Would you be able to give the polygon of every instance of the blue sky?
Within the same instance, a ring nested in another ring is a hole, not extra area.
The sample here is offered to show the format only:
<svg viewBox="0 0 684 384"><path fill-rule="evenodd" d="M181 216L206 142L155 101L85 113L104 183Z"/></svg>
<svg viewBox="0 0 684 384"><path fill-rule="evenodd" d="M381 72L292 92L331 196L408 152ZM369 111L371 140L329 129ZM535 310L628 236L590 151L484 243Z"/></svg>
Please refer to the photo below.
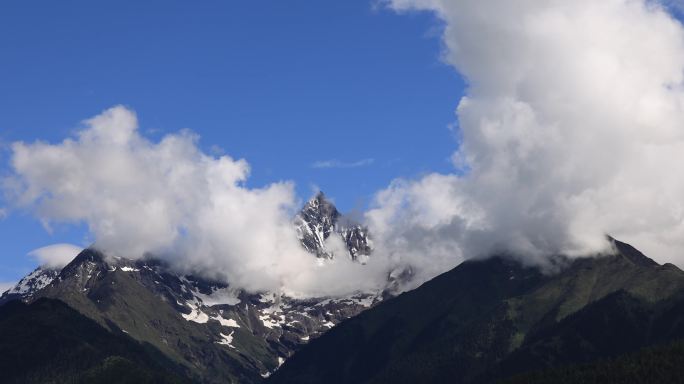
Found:
<svg viewBox="0 0 684 384"><path fill-rule="evenodd" d="M2 174L8 174L8 144L15 141L60 141L78 129L82 120L120 103L138 112L142 132L152 140L187 127L200 135L202 148L209 153L218 149L235 158L245 158L253 168L248 186L261 186L279 180L294 180L299 197L306 199L316 185L332 197L343 212L364 208L373 194L397 177L416 177L427 172L452 170L448 158L457 145L449 126L455 123L454 108L463 91L463 83L453 69L440 61L441 49L436 20L429 14L398 15L375 6L371 0L322 1L127 1L113 2L71 1L5 1L0 6L0 131ZM88 240L85 226L55 226L50 234L28 213L12 210L0 223L0 281L15 281L36 265L25 253L41 246L64 242L86 244Z"/></svg>

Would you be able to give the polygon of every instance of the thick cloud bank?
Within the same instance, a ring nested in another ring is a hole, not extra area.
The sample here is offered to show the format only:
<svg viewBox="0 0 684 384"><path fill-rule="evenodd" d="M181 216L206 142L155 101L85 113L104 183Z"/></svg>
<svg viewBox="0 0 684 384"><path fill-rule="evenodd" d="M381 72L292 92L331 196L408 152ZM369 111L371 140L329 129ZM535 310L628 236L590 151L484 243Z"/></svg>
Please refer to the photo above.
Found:
<svg viewBox="0 0 684 384"><path fill-rule="evenodd" d="M400 13L420 10L434 12L443 23L444 59L466 79L468 87L456 110L461 144L452 158L456 169L453 175L432 174L417 180L399 180L377 195L374 208L367 215L380 248L398 263L407 262L430 267L435 274L467 258L504 250L520 254L530 261L543 261L543 256L553 253L584 254L606 248L605 233L630 242L661 262L684 264L684 145L684 31L681 24L655 1L631 0L393 0L388 4Z"/></svg>
<svg viewBox="0 0 684 384"><path fill-rule="evenodd" d="M290 182L277 183L261 188L247 188L244 184L249 172L247 161L206 155L197 146L197 138L189 132L168 135L159 142L151 142L139 134L137 119L132 111L120 106L112 108L85 122L85 127L74 137L57 144L15 142L12 147L13 177L5 181L5 186L17 204L32 210L47 226L54 222L86 222L95 241L95 245L113 255L137 258L149 253L170 261L177 268L207 275L249 290L284 290L294 294L325 294L354 290L379 281L356 272L362 266L341 260L330 266L316 264L314 256L304 251L297 239L292 223L293 213L299 205ZM36 251L38 258L45 253Z"/></svg>

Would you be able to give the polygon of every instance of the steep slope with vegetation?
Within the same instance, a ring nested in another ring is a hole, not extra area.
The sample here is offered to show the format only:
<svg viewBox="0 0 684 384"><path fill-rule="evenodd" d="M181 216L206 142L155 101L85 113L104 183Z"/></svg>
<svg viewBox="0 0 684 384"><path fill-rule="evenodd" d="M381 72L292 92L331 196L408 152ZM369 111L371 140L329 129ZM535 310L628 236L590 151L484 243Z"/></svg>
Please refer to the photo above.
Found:
<svg viewBox="0 0 684 384"><path fill-rule="evenodd" d="M659 265L627 244L614 241L614 252L608 255L572 260L558 258L559 272L545 274L505 258L466 262L415 290L388 301L340 325L302 350L285 364L270 380L275 383L328 383L489 382L527 371L606 358L634 351L651 344L681 337L684 327L684 316L680 300L684 286L684 272L671 265Z"/></svg>
<svg viewBox="0 0 684 384"><path fill-rule="evenodd" d="M57 300L47 299L40 299L29 305L16 300L0 307L0 368L3 383L158 383L190 383L183 376L180 368L151 346L137 342L123 333L114 334Z"/></svg>

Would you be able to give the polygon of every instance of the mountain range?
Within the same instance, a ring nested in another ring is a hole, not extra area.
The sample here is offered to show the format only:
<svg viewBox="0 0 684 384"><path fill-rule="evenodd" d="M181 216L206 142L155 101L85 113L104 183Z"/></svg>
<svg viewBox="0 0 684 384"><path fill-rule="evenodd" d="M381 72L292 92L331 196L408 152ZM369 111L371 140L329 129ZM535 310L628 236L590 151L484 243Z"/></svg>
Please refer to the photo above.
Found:
<svg viewBox="0 0 684 384"><path fill-rule="evenodd" d="M300 347L342 321L376 304L389 295L388 291L361 292L343 297L293 298L277 292L250 293L221 282L207 280L199 276L179 274L159 259L149 258L142 260L109 257L94 248L87 248L67 265L59 270L41 266L26 276L0 297L0 305L16 299L28 303L28 312L38 300L58 300L111 333L126 336L151 347L169 359L184 377L201 382L257 382L268 376ZM370 255L370 243L364 227L350 223L321 192L305 205L293 221L302 245L317 258L349 257L354 260ZM326 248L327 239L336 235L347 247L347 255L335 255Z"/></svg>
<svg viewBox="0 0 684 384"><path fill-rule="evenodd" d="M424 382L491 383L555 382L572 377L577 382L602 382L607 369L617 381L625 374L648 378L658 372L662 382L675 382L684 350L680 341L684 336L684 272L672 264L660 265L629 245L611 238L612 252L579 258L553 256L547 268L530 267L508 254L467 261L411 291L398 294L396 276L388 279L385 290L357 293L344 297L295 298L276 292L247 292L229 284L178 272L161 260L150 258L136 260L110 257L94 248L87 248L62 269L37 268L0 297L0 353L7 357L0 365L6 383L109 382L154 383L179 382L223 383L405 383ZM318 194L305 205L293 222L302 246L312 254L312 260L346 257L362 264L373 258L372 241L367 228L344 217L323 194ZM332 238L346 248L330 247Z"/></svg>

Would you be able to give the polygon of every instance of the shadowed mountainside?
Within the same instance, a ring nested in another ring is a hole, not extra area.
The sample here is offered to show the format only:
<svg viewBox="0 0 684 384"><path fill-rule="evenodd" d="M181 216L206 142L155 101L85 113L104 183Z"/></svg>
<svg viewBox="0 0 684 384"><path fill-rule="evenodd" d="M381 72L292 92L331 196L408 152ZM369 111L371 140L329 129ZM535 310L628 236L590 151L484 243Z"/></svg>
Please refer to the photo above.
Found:
<svg viewBox="0 0 684 384"><path fill-rule="evenodd" d="M0 307L0 368L3 383L181 383L190 383L181 374L181 369L152 346L137 342L123 333L114 334L57 300L47 299L40 299L28 305L16 300Z"/></svg>
<svg viewBox="0 0 684 384"><path fill-rule="evenodd" d="M414 290L387 301L343 323L307 346L286 362L269 380L274 383L368 383L453 382L470 383L491 382L516 374L564 365L590 362L635 351L647 346L684 337L684 306L681 299L684 286L684 272L670 264L659 265L629 245L613 240L613 254L572 260L558 259L561 264L568 263L558 273L547 275L509 259L500 257L468 261Z"/></svg>

